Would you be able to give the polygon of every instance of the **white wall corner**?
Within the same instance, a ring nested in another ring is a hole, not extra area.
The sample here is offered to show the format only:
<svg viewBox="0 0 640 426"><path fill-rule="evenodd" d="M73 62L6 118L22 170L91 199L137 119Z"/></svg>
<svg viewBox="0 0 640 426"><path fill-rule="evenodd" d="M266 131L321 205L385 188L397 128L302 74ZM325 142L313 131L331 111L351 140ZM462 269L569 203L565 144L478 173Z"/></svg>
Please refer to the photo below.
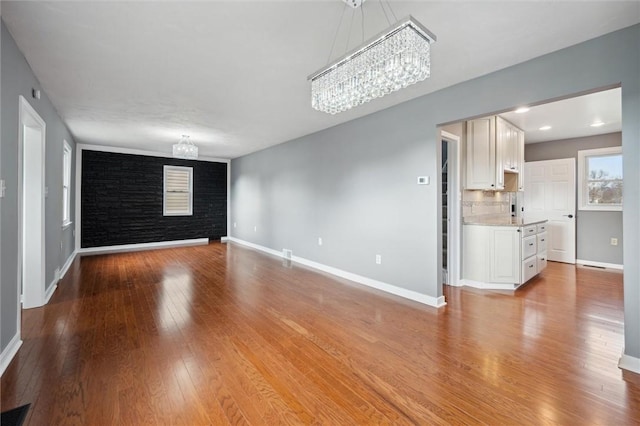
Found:
<svg viewBox="0 0 640 426"><path fill-rule="evenodd" d="M18 331L0 355L0 376L2 376L9 365L11 361L14 357L23 343L20 337L20 333Z"/></svg>
<svg viewBox="0 0 640 426"><path fill-rule="evenodd" d="M623 353L619 360L618 367L621 369L627 370L635 373L640 374L640 358L636 358Z"/></svg>
<svg viewBox="0 0 640 426"><path fill-rule="evenodd" d="M292 256L292 261L342 278L398 296L424 304L433 307L439 308L446 305L444 296L434 297L369 278L345 271L326 265L296 256ZM232 237L228 237L230 241L282 258L284 257L282 252Z"/></svg>

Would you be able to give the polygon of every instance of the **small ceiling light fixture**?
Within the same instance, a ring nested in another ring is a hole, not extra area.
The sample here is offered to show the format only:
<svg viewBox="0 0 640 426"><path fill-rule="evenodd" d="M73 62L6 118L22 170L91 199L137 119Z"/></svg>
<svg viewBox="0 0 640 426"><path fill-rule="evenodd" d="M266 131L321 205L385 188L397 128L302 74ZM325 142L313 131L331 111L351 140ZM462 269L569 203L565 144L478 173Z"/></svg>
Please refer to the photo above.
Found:
<svg viewBox="0 0 640 426"><path fill-rule="evenodd" d="M188 135L183 135L178 143L173 145L173 157L177 158L186 159L198 159L198 147L191 142Z"/></svg>
<svg viewBox="0 0 640 426"><path fill-rule="evenodd" d="M546 125L541 127L540 126L539 130L544 131L550 130L552 127L548 125Z"/></svg>
<svg viewBox="0 0 640 426"><path fill-rule="evenodd" d="M514 112L520 114L525 113L531 110L527 107L518 107Z"/></svg>
<svg viewBox="0 0 640 426"><path fill-rule="evenodd" d="M436 36L427 29L411 15L392 24L387 17L390 27L364 43L364 29L362 44L316 72L308 76L311 86L312 107L317 110L333 114L344 111L428 78L430 74L430 44L436 41ZM354 9L362 6L365 0L343 0L346 4ZM383 12L387 15L381 2ZM390 8L389 1L386 5Z"/></svg>
<svg viewBox="0 0 640 426"><path fill-rule="evenodd" d="M605 123L599 120L594 122L589 126L594 127L600 127L605 125Z"/></svg>

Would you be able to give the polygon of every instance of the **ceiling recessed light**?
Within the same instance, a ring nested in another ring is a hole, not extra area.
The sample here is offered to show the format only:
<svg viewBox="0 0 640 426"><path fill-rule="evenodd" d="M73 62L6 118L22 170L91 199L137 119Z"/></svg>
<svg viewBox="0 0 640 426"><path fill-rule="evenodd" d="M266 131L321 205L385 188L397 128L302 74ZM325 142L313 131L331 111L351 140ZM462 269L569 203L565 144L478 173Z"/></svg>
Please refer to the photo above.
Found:
<svg viewBox="0 0 640 426"><path fill-rule="evenodd" d="M541 127L538 129L542 131L550 130L552 127L548 125L546 125Z"/></svg>
<svg viewBox="0 0 640 426"><path fill-rule="evenodd" d="M600 127L604 125L605 125L605 123L601 121L597 121L595 122L594 122L589 126L594 127Z"/></svg>
<svg viewBox="0 0 640 426"><path fill-rule="evenodd" d="M519 114L528 112L531 109L527 107L518 107L514 112Z"/></svg>

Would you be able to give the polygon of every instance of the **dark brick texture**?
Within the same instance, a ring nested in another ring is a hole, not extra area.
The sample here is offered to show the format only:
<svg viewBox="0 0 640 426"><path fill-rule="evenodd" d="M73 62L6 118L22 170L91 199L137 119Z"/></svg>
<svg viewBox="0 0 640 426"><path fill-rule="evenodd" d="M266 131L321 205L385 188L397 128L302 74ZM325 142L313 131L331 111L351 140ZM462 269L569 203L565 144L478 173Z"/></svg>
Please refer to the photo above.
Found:
<svg viewBox="0 0 640 426"><path fill-rule="evenodd" d="M219 239L227 234L227 163L220 163L84 150L82 154L81 203L81 248L168 241L200 238ZM193 216L163 216L163 165L193 167Z"/></svg>

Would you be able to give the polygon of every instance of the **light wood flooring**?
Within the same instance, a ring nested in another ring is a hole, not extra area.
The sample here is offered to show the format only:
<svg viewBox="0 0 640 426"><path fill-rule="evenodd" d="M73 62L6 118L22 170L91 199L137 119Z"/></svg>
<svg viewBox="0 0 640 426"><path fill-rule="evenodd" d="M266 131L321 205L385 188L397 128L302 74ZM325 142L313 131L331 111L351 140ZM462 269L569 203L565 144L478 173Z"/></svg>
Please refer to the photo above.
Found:
<svg viewBox="0 0 640 426"><path fill-rule="evenodd" d="M616 368L623 344L622 274L550 262L546 272L515 293L482 291L465 288L446 288L447 307L435 309L283 261L237 245L214 243L204 246L77 258L46 307L23 311L23 345L1 379L1 411L32 402L26 425L252 424L257 425L300 424L349 425L408 424L571 425L640 425L640 377Z"/></svg>

